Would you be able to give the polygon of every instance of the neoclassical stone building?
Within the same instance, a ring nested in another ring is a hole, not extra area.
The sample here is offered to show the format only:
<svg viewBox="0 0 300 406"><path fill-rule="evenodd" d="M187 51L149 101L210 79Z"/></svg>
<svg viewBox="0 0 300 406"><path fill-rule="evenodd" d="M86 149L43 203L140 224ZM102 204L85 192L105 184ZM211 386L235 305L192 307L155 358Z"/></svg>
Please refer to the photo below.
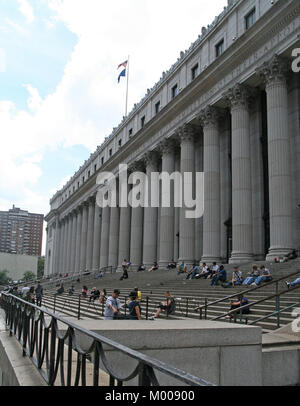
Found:
<svg viewBox="0 0 300 406"><path fill-rule="evenodd" d="M97 270L110 266L117 268L125 258L130 260L134 267L143 263L148 266L156 260L162 267L172 259L191 263L195 261L219 261L239 263L255 260L273 259L300 247L300 75L292 70L292 51L300 46L300 0L228 0L228 4L212 24L202 30L201 35L180 57L138 104L62 189L50 200L51 210L46 217L47 223L46 274L79 272L86 270ZM187 219L183 214L184 208L173 207L167 208L99 208L95 201L97 190L96 178L101 171L117 173L119 164L128 164L132 171L139 170L148 174L159 171L170 172L204 172L204 216L199 219Z"/></svg>

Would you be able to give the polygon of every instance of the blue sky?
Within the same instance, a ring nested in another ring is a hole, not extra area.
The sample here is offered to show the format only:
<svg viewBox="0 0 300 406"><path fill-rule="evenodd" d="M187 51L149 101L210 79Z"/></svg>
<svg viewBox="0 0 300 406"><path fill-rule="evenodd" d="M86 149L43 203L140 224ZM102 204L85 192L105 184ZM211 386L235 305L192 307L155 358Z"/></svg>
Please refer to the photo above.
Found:
<svg viewBox="0 0 300 406"><path fill-rule="evenodd" d="M107 2L100 0L0 0L0 182L0 210L8 210L14 204L26 210L46 214L50 211L49 200L65 183L120 122L124 114L125 100L125 80L117 84L117 66L130 55L131 61L130 72L129 111L161 77L162 72L168 70L177 59L181 51L187 49L200 33L202 26L207 26L222 10L228 0L190 0L184 4L181 0L118 0Z"/></svg>

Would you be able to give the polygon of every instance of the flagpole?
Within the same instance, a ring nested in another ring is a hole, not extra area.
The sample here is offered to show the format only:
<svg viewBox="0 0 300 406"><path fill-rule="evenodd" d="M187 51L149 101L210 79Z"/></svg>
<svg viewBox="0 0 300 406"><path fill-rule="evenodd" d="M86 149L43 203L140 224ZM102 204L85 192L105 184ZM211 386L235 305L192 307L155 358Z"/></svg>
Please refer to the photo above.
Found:
<svg viewBox="0 0 300 406"><path fill-rule="evenodd" d="M129 60L130 56L128 56L127 71L127 81L126 96L126 100L125 113L125 117L127 117L128 107L128 96L129 80Z"/></svg>

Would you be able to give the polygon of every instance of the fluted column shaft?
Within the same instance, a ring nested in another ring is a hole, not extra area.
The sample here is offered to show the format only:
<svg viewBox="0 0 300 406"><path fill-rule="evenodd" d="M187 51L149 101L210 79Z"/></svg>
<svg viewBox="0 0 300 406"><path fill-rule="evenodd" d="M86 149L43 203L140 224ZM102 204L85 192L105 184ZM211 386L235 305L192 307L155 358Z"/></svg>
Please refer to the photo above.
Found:
<svg viewBox="0 0 300 406"><path fill-rule="evenodd" d="M158 207L151 207L151 174L158 171L158 155L154 152L150 152L145 158L146 168L146 172L148 183L146 186L148 189L148 207L144 207L144 216L143 239L143 263L147 268L153 264L157 259L157 238L158 216Z"/></svg>
<svg viewBox="0 0 300 406"><path fill-rule="evenodd" d="M100 269L108 267L109 244L109 240L110 218L110 207L106 207L102 209L102 227L101 231L100 262Z"/></svg>
<svg viewBox="0 0 300 406"><path fill-rule="evenodd" d="M68 273L70 272L71 256L72 238L72 232L73 220L73 216L71 212L68 217L68 227L67 242L66 261L66 267L65 272Z"/></svg>
<svg viewBox="0 0 300 406"><path fill-rule="evenodd" d="M293 247L292 238L292 212L291 167L290 144L288 120L288 97L286 77L288 66L286 62L276 55L271 61L263 66L260 73L266 83L267 103L268 129L268 150L269 172L269 191L270 213L270 248L267 256L267 260L272 260L276 257L280 257L290 252Z"/></svg>
<svg viewBox="0 0 300 406"><path fill-rule="evenodd" d="M86 201L83 205L82 214L82 224L81 237L80 258L80 270L85 272L86 268L86 264L87 246L87 242L88 222L88 204Z"/></svg>
<svg viewBox="0 0 300 406"><path fill-rule="evenodd" d="M187 265L191 265L195 260L195 219L191 218L187 218L187 213L185 212L191 209L186 207L184 201L180 213L179 248L180 256L179 260L184 261ZM184 179L184 173L190 173L195 175L195 162L194 139L194 132L192 126L186 125L180 130L181 150L181 173L183 181L183 197L186 196L186 192L188 184ZM191 184L194 184L193 179Z"/></svg>
<svg viewBox="0 0 300 406"><path fill-rule="evenodd" d="M77 212L73 210L72 230L71 241L71 249L70 264L69 271L72 275L75 271L75 266L76 248L76 242L77 224Z"/></svg>
<svg viewBox="0 0 300 406"><path fill-rule="evenodd" d="M130 258L130 245L131 237L130 239L131 229L131 208L129 205L127 199L127 207L120 207L120 213L119 236L119 248L118 265L118 269L122 270L122 263L125 258L128 262ZM120 196L122 196L125 192L126 185L120 184ZM129 194L129 186L127 192ZM127 197L128 200L128 194Z"/></svg>
<svg viewBox="0 0 300 406"><path fill-rule="evenodd" d="M59 220L57 219L56 223L55 236L55 258L54 267L52 273L53 274L57 273L59 269L60 260L61 240L61 225Z"/></svg>
<svg viewBox="0 0 300 406"><path fill-rule="evenodd" d="M239 263L251 261L253 257L252 222L252 193L251 170L250 124L250 117L248 104L251 94L250 89L240 85L237 85L228 92L228 99L230 100L232 120L232 218L233 248L230 263L234 262Z"/></svg>
<svg viewBox="0 0 300 406"><path fill-rule="evenodd" d="M82 208L81 205L78 209L77 214L77 218L76 237L76 244L75 263L75 272L78 273L80 272L80 259L81 245L81 241L82 221Z"/></svg>
<svg viewBox="0 0 300 406"><path fill-rule="evenodd" d="M117 268L118 264L118 257L119 239L119 235L120 215L120 211L119 207L111 207L110 212L110 221L109 242L109 249L108 266L110 266L114 268Z"/></svg>
<svg viewBox="0 0 300 406"><path fill-rule="evenodd" d="M200 116L203 128L204 138L204 208L203 231L203 252L202 261L208 263L220 261L220 234L221 229L220 218L220 146L220 138L218 121L220 113L216 108L208 107L207 109L202 111Z"/></svg>
<svg viewBox="0 0 300 406"><path fill-rule="evenodd" d="M93 249L93 256L92 269L93 271L97 271L99 270L100 260L100 247L101 227L101 210L96 201L95 206L94 227Z"/></svg>
<svg viewBox="0 0 300 406"><path fill-rule="evenodd" d="M163 185L161 188L162 201L165 193L171 193L170 207L163 207L161 204L160 215L160 238L159 245L160 243L159 256L159 266L163 268L167 266L169 262L173 259L174 255L174 226L175 222L174 197L174 185L172 181L171 184L170 191L165 189ZM162 173L164 173L172 175L175 171L175 151L173 143L171 141L167 141L161 145L162 159Z"/></svg>
<svg viewBox="0 0 300 406"><path fill-rule="evenodd" d="M68 220L66 216L64 220L63 231L63 236L62 253L61 251L62 257L61 268L59 272L59 273L64 274L66 269L66 263L67 255L66 257L67 247L67 238Z"/></svg>
<svg viewBox="0 0 300 406"><path fill-rule="evenodd" d="M92 270L93 251L93 247L94 227L95 205L95 200L96 199L93 198L89 199L88 216L88 224L87 239L87 243L86 264L86 269L90 271Z"/></svg>

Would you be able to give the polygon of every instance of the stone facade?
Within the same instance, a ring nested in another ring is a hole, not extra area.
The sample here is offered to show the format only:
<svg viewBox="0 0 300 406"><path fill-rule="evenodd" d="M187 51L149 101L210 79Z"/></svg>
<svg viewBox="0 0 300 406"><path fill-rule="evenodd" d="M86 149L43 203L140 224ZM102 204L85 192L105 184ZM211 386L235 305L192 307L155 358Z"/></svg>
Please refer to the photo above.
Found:
<svg viewBox="0 0 300 406"><path fill-rule="evenodd" d="M254 260L273 259L300 247L300 181L299 170L300 138L300 74L292 71L292 51L300 46L300 5L298 0L229 0L223 12L210 26L202 29L202 34L162 77L140 102L70 180L50 201L51 209L46 218L48 224L46 274L70 273L109 267L118 268L125 257L136 267L143 263L148 267L156 260L162 268L171 260L184 260L187 264L202 260L207 262L218 261L240 263ZM185 207L126 208L122 207L101 209L95 203L97 175L103 171L117 173L120 163L148 174L158 171L170 173L204 172L204 214L202 219L187 219L184 215ZM154 108L159 101L161 108L158 113ZM175 97L172 89L177 85L178 93Z"/></svg>

